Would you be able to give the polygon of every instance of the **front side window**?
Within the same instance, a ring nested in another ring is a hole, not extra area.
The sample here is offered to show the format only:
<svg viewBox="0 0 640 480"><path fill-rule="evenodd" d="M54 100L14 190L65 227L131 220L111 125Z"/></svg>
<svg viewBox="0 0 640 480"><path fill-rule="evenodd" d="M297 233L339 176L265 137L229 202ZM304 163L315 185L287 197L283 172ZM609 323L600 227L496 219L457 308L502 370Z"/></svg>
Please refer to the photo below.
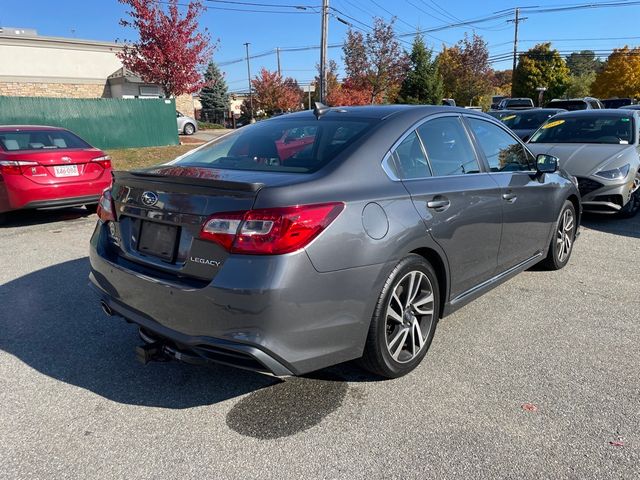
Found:
<svg viewBox="0 0 640 480"><path fill-rule="evenodd" d="M530 159L525 149L514 137L501 128L486 121L473 118L469 118L468 120L472 130L489 164L491 172L514 171L527 171L533 169L530 163Z"/></svg>
<svg viewBox="0 0 640 480"><path fill-rule="evenodd" d="M434 176L460 175L474 173L479 173L479 165L473 148L459 117L443 117L428 121L419 127L417 131L422 141Z"/></svg>
<svg viewBox="0 0 640 480"><path fill-rule="evenodd" d="M409 134L397 147L392 155L397 176L402 179L413 179L430 177L431 173L420 140L415 131Z"/></svg>
<svg viewBox="0 0 640 480"><path fill-rule="evenodd" d="M350 120L334 120L324 119L318 120L314 119L270 120L240 129L182 157L173 164L177 166L206 167L221 169L261 171L273 171L297 173L309 173L320 169L368 131L373 121L360 119Z"/></svg>

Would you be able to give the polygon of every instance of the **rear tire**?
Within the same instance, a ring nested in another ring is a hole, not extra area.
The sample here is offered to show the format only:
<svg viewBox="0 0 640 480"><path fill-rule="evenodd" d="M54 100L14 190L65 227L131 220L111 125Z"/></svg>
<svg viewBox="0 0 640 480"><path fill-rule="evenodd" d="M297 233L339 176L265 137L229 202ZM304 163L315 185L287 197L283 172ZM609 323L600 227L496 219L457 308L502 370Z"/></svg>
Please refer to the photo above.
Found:
<svg viewBox="0 0 640 480"><path fill-rule="evenodd" d="M193 135L195 132L195 127L193 124L189 123L187 123L183 128L183 133L188 136Z"/></svg>
<svg viewBox="0 0 640 480"><path fill-rule="evenodd" d="M396 378L405 375L418 366L426 354L433 338L440 312L440 295L436 273L430 264L420 255L411 254L400 261L390 274L380 294L371 322L363 356L360 360L361 366L374 374L388 378Z"/></svg>
<svg viewBox="0 0 640 480"><path fill-rule="evenodd" d="M577 221L574 204L570 201L566 200L562 208L559 216L554 226L554 233L551 240L547 256L540 264L545 270L558 270L563 268L569 261L572 251L576 235L577 227Z"/></svg>

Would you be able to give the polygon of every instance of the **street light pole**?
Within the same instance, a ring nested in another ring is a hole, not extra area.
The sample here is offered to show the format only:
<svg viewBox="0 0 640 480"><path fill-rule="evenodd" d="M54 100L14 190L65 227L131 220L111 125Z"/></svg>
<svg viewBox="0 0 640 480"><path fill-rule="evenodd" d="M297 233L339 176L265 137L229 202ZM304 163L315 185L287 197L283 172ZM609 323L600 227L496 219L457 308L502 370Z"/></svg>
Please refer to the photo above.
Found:
<svg viewBox="0 0 640 480"><path fill-rule="evenodd" d="M320 68L319 83L319 100L322 104L325 102L327 82L327 43L328 31L329 9L329 0L323 0L322 9L321 36Z"/></svg>
<svg viewBox="0 0 640 480"><path fill-rule="evenodd" d="M249 94L250 106L250 124L255 122L253 111L253 97L251 79L250 61L249 54L249 47L250 43L246 42L248 43L244 43L246 50L247 69L248 75Z"/></svg>

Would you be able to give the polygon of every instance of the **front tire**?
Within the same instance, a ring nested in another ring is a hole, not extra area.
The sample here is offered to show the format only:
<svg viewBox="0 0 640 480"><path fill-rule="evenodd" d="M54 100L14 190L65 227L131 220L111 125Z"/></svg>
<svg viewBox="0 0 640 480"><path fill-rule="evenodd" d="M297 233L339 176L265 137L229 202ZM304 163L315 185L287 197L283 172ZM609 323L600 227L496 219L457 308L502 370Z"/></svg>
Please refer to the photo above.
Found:
<svg viewBox="0 0 640 480"><path fill-rule="evenodd" d="M186 123L183 129L183 133L188 136L193 135L195 132L195 127L193 124L189 123Z"/></svg>
<svg viewBox="0 0 640 480"><path fill-rule="evenodd" d="M563 268L568 262L571 255L576 235L577 227L577 219L574 205L571 201L566 200L562 208L559 216L554 228L554 233L549 248L547 257L541 262L541 266L547 270L558 270Z"/></svg>
<svg viewBox="0 0 640 480"><path fill-rule="evenodd" d="M631 195L629 201L622 208L618 213L618 216L625 218L631 218L635 216L640 210L640 174L638 174L635 179L634 184L635 189Z"/></svg>
<svg viewBox="0 0 640 480"><path fill-rule="evenodd" d="M405 375L417 367L426 354L434 335L440 312L440 295L436 273L430 264L422 256L411 254L400 261L390 274L381 292L372 318L363 356L360 361L363 367L373 373L386 378L396 378Z"/></svg>

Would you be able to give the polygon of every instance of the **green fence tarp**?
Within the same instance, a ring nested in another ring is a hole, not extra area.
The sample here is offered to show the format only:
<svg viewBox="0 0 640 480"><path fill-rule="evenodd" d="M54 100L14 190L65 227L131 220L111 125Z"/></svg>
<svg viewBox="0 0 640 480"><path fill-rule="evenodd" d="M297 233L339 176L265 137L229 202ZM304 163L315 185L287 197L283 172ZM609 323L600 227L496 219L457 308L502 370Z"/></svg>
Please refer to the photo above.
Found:
<svg viewBox="0 0 640 480"><path fill-rule="evenodd" d="M175 101L163 99L83 99L28 97L12 97L0 96L0 125L45 125L62 127L72 131L94 146L103 149L174 145L178 144Z"/></svg>

